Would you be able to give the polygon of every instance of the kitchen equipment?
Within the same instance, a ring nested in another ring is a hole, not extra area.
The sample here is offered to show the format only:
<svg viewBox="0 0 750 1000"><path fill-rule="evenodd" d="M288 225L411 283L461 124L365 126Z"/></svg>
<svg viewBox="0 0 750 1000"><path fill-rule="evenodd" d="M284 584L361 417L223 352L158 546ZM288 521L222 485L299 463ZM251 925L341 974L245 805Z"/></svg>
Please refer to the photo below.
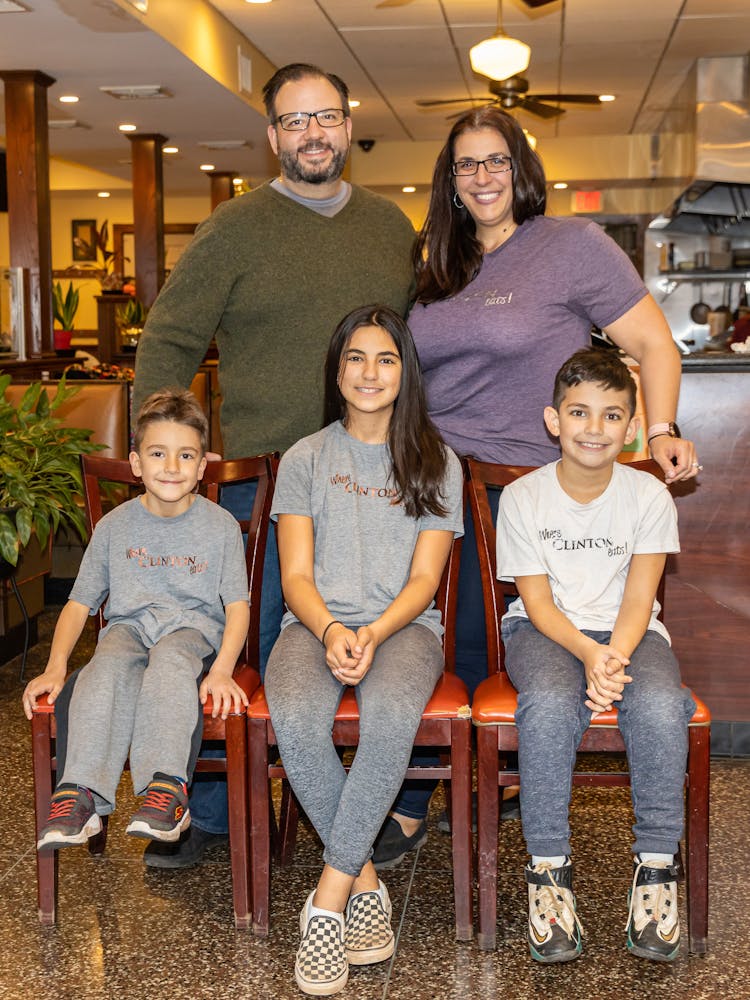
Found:
<svg viewBox="0 0 750 1000"><path fill-rule="evenodd" d="M728 283L724 283L724 297L722 305L716 307L715 312L724 314L727 318L727 327L732 320L732 311L729 305L730 287L731 287Z"/></svg>
<svg viewBox="0 0 750 1000"><path fill-rule="evenodd" d="M702 288L702 284L698 284L698 301L693 304L690 311L690 318L694 323L703 325L707 323L710 310L710 306L703 301Z"/></svg>
<svg viewBox="0 0 750 1000"><path fill-rule="evenodd" d="M721 341L728 330L732 322L732 313L728 303L729 297L729 285L724 284L724 300L723 304L710 311L707 317L707 321L709 325L709 333L708 338L714 348L717 346L717 341Z"/></svg>

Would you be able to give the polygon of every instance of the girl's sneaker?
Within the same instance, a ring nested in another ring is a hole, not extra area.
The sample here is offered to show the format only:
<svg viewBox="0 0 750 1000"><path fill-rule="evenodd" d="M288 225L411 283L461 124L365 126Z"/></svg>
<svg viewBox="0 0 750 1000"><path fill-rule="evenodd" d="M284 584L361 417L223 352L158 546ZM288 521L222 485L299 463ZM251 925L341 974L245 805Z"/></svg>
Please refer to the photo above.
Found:
<svg viewBox="0 0 750 1000"><path fill-rule="evenodd" d="M69 783L59 785L51 799L49 816L37 843L37 850L53 850L65 846L85 844L88 839L101 831L102 826L100 817L96 813L92 794L87 788Z"/></svg>
<svg viewBox="0 0 750 1000"><path fill-rule="evenodd" d="M312 901L315 894L314 889L308 897L300 914L300 931L302 939L297 952L295 966L295 978L300 991L313 996L328 996L340 992L346 985L349 973L346 950L344 944L344 915L314 907Z"/></svg>
<svg viewBox="0 0 750 1000"><path fill-rule="evenodd" d="M533 867L529 864L525 869L525 877L528 884L529 911L528 928L528 942L532 958L541 963L556 963L570 961L581 955L583 927L576 913L576 901L572 889L573 864L568 860L562 867L554 868L544 862Z"/></svg>
<svg viewBox="0 0 750 1000"><path fill-rule="evenodd" d="M678 957L680 944L680 929L677 898L677 886L678 870L676 866L667 862L651 860L644 862L635 857L633 882L629 895L629 910L626 928L628 950L636 956L656 961L672 961Z"/></svg>
<svg viewBox="0 0 750 1000"><path fill-rule="evenodd" d="M345 913L345 943L348 962L352 965L366 965L378 963L386 960L394 953L395 939L391 924L392 908L388 892L384 884L380 880L379 889L358 893L349 899Z"/></svg>
<svg viewBox="0 0 750 1000"><path fill-rule="evenodd" d="M170 842L179 840L181 833L191 825L186 782L157 771L146 789L145 799L139 810L133 815L125 833L140 837Z"/></svg>

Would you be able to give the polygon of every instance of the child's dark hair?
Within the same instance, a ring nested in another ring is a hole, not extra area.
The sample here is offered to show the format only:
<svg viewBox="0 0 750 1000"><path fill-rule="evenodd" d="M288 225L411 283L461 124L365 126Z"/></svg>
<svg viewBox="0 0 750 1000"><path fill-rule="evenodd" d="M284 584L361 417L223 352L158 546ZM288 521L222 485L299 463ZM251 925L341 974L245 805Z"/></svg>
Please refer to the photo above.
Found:
<svg viewBox="0 0 750 1000"><path fill-rule="evenodd" d="M591 347L578 350L564 363L556 374L553 395L553 405L558 411L567 390L583 382L594 383L608 389L627 392L631 419L635 412L636 406L636 383L628 368L614 350Z"/></svg>
<svg viewBox="0 0 750 1000"><path fill-rule="evenodd" d="M388 441L393 469L392 473L399 500L409 516L417 518L428 513L443 517L447 512L441 491L447 466L447 451L441 437L428 415L419 362L411 333L405 321L388 306L368 305L353 310L339 324L330 341L325 364L324 414L323 427L347 416L347 404L340 391L338 382L343 356L356 330L368 326L378 326L392 337L401 360L401 380L390 423Z"/></svg>
<svg viewBox="0 0 750 1000"><path fill-rule="evenodd" d="M193 393L187 390L166 388L153 393L143 403L137 416L134 433L134 451L139 452L146 430L151 424L162 421L169 421L188 426L197 431L200 437L201 452L205 453L208 447L208 420L202 408Z"/></svg>

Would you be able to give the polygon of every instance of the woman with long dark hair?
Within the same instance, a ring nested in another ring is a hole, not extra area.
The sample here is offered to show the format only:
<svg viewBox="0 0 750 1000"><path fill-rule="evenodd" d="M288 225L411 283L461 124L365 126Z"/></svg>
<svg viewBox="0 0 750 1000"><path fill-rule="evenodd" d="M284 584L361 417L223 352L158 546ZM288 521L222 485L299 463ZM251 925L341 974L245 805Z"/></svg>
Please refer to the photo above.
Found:
<svg viewBox="0 0 750 1000"><path fill-rule="evenodd" d="M546 183L542 164L514 117L493 105L471 110L457 119L436 162L428 215L415 247L416 303L408 317L423 370L429 412L443 438L457 453L496 463L540 466L556 459L558 452L541 419L557 370L574 351L589 345L592 325L603 329L615 343L638 362L648 421L648 444L668 483L694 476L699 467L692 442L679 439L675 423L680 377L680 359L664 317L628 258L594 221L582 218L545 217ZM467 515L458 597L456 669L472 691L487 674L481 585L470 515ZM400 796L376 846L374 861L381 868L393 866L425 839L429 793L422 782Z"/></svg>
<svg viewBox="0 0 750 1000"><path fill-rule="evenodd" d="M265 690L280 752L292 788L323 841L325 865L316 887L309 895L299 918L302 936L295 967L296 981L303 993L330 996L346 985L349 964L370 964L388 959L394 947L389 896L369 859L374 839L401 784L422 712L443 669L440 615L432 603L454 536L462 534L462 480L460 464L428 418L415 347L405 321L389 308L371 305L351 312L334 332L325 364L324 428L292 446L281 461L271 515L277 518L282 586L288 610L265 673ZM333 720L346 685L355 687L360 713L360 742L348 775L330 738Z"/></svg>

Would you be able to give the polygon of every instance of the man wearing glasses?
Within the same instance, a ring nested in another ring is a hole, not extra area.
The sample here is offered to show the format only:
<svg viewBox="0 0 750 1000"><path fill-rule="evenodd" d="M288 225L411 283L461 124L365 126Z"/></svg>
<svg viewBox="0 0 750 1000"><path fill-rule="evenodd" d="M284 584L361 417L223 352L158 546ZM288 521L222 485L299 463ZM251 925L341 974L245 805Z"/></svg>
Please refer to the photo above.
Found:
<svg viewBox="0 0 750 1000"><path fill-rule="evenodd" d="M354 307L381 302L406 315L413 278L411 256L415 234L409 221L394 203L341 179L349 151L352 127L346 85L336 76L308 64L292 64L279 69L264 87L269 142L279 161L280 176L249 193L221 204L197 231L151 309L137 354L133 412L151 392L167 385L189 386L214 335L219 352L219 376L222 394L221 427L226 458L285 450L300 438L319 429L322 412L322 371L329 338L340 320ZM162 845L146 848L145 863L155 867L186 867L200 861L206 848L227 837L226 785L216 782L196 783L190 801L192 824L190 836L169 853ZM271 532L263 587L261 639L263 665L279 630L282 602L277 560ZM236 495L222 502L238 516L249 509L250 496Z"/></svg>

